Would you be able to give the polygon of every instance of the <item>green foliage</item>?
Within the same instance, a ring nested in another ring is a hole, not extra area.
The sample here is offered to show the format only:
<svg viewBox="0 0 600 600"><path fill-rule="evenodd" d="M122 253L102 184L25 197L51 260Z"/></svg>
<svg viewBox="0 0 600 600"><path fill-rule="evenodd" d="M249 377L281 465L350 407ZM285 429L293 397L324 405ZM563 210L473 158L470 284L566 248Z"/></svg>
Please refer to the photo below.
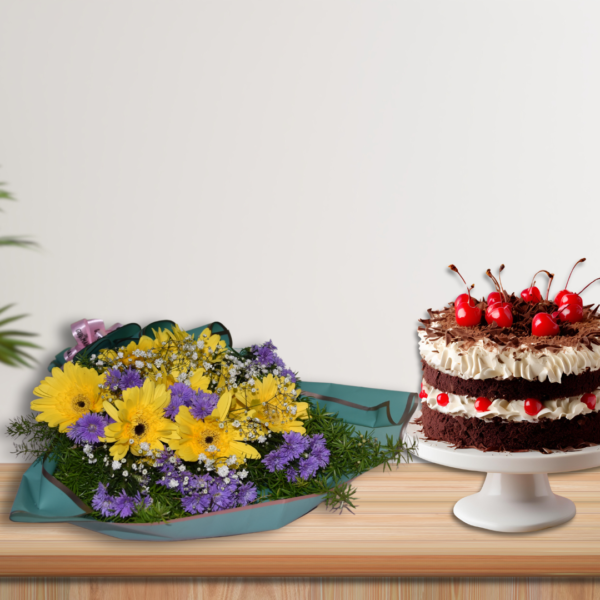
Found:
<svg viewBox="0 0 600 600"><path fill-rule="evenodd" d="M72 444L64 434L59 433L58 428L50 428L46 422L36 422L34 414L29 414L10 421L7 430L7 435L23 440L14 442L15 449L14 453L25 458L60 458L63 452Z"/></svg>
<svg viewBox="0 0 600 600"><path fill-rule="evenodd" d="M25 348L40 348L37 345L23 339L37 335L19 330L7 330L2 328L9 324L26 316L27 315L17 315L0 320L0 362L12 366L31 366L30 363L36 360L23 350ZM37 247L36 243L22 236L0 236L0 246L9 246L27 248ZM4 183L0 182L0 200L16 201L13 195L9 192L3 189ZM0 315L14 305L10 304L0 308Z"/></svg>
<svg viewBox="0 0 600 600"><path fill-rule="evenodd" d="M24 236L0 236L0 246L9 246L27 248L37 247L38 244ZM16 201L16 199L12 194L2 187L7 184L0 182L0 200ZM0 212L4 211L0 208Z"/></svg>
<svg viewBox="0 0 600 600"><path fill-rule="evenodd" d="M30 362L35 362L34 358L23 349L26 348L39 348L39 346L31 342L26 339L38 335L20 330L10 329L6 329L7 325L27 316L23 314L0 319L0 362L12 366L30 366ZM13 305L6 305L0 309L1 314L10 309Z"/></svg>

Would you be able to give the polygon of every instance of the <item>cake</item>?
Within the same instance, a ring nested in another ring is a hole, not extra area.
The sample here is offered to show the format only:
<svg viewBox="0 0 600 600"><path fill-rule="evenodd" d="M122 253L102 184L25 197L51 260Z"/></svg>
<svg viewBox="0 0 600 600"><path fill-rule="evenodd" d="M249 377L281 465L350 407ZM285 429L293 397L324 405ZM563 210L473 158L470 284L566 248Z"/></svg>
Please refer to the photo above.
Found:
<svg viewBox="0 0 600 600"><path fill-rule="evenodd" d="M518 296L505 292L500 279L502 264L497 278L487 271L496 288L486 299L477 300L470 295L471 287L441 310L428 310L429 318L422 320L418 332L423 374L420 396L422 409L420 420L426 439L446 441L458 448L475 448L486 451L567 450L600 444L600 328L599 305L584 304L581 295L561 290L552 301L549 296L553 275L546 271L549 281L545 299L534 282Z"/></svg>

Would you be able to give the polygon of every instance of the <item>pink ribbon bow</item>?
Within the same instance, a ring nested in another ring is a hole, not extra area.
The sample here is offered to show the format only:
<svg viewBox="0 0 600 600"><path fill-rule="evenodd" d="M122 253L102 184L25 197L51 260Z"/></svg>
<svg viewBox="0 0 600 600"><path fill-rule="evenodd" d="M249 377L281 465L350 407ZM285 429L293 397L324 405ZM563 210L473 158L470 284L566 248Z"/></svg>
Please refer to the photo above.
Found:
<svg viewBox="0 0 600 600"><path fill-rule="evenodd" d="M72 334L78 344L69 350L65 351L64 356L66 362L71 361L77 353L97 340L104 337L109 333L120 327L120 323L114 324L110 329L106 330L103 320L99 319L83 319L71 325Z"/></svg>

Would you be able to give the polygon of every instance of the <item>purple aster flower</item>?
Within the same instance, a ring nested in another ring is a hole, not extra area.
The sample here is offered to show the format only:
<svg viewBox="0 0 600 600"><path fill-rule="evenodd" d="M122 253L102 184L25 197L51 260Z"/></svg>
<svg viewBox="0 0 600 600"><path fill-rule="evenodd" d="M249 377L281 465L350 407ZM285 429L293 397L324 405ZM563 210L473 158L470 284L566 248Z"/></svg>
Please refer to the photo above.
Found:
<svg viewBox="0 0 600 600"><path fill-rule="evenodd" d="M324 446L317 446L312 450L311 455L317 462L319 468L324 468L329 464L330 460L330 451Z"/></svg>
<svg viewBox="0 0 600 600"><path fill-rule="evenodd" d="M135 508L135 499L127 495L123 489L118 496L114 497L113 502L112 508L114 512L115 516L118 516L122 518L126 518L131 516L134 512Z"/></svg>
<svg viewBox="0 0 600 600"><path fill-rule="evenodd" d="M137 371L132 368L129 368L123 372L120 379L119 387L124 390L134 387L143 387L143 379Z"/></svg>
<svg viewBox="0 0 600 600"><path fill-rule="evenodd" d="M272 451L268 454L262 459L262 463L266 466L269 472L274 472L283 469L289 461L286 461L285 458L280 451L280 449Z"/></svg>
<svg viewBox="0 0 600 600"><path fill-rule="evenodd" d="M255 501L258 495L257 490L253 482L248 482L239 487L237 494L237 502L239 506L245 506Z"/></svg>
<svg viewBox="0 0 600 600"><path fill-rule="evenodd" d="M297 481L298 474L296 470L292 467L289 467L286 472L286 477L288 481L289 482L293 483Z"/></svg>
<svg viewBox="0 0 600 600"><path fill-rule="evenodd" d="M211 497L209 494L199 493L196 492L181 499L181 503L185 511L191 514L201 514L209 508L211 501Z"/></svg>
<svg viewBox="0 0 600 600"><path fill-rule="evenodd" d="M308 436L304 436L297 432L283 433L284 442L285 442L284 446L286 454L290 457L289 461L299 458L302 453L305 452L309 445L310 439Z"/></svg>
<svg viewBox="0 0 600 600"><path fill-rule="evenodd" d="M271 340L259 346L259 345L252 346L251 351L256 357L252 364L254 365L263 368L277 367L281 369L285 368L285 364L281 358L276 353L277 348L273 344Z"/></svg>
<svg viewBox="0 0 600 600"><path fill-rule="evenodd" d="M77 422L68 429L67 436L72 440L79 444L83 444L88 443L93 444L99 442L99 438L104 436L104 429L109 423L108 418L95 413L87 413L80 418Z"/></svg>
<svg viewBox="0 0 600 600"><path fill-rule="evenodd" d="M309 454L308 458L304 458L300 459L299 463L299 467L300 475L304 480L311 478L315 474L319 467L317 459L313 456Z"/></svg>
<svg viewBox="0 0 600 600"><path fill-rule="evenodd" d="M209 393L199 390L192 399L190 407L190 413L197 419L203 419L211 414L215 408L219 400L218 395Z"/></svg>
<svg viewBox="0 0 600 600"><path fill-rule="evenodd" d="M98 511L105 517L114 516L113 507L113 498L108 493L108 486L99 482L97 490L92 500L92 508L97 511Z"/></svg>
<svg viewBox="0 0 600 600"><path fill-rule="evenodd" d="M225 486L220 486L217 484L212 484L207 492L211 496L212 502L212 510L217 511L224 510L232 507L232 504L235 505L235 499L230 488Z"/></svg>
<svg viewBox="0 0 600 600"><path fill-rule="evenodd" d="M153 502L153 499L148 495L142 496L138 490L133 499L136 508L136 512L141 506L148 508Z"/></svg>
<svg viewBox="0 0 600 600"><path fill-rule="evenodd" d="M285 378L289 377L292 383L296 383L297 382L297 378L294 372L290 369L286 367L282 369L281 376Z"/></svg>
<svg viewBox="0 0 600 600"><path fill-rule="evenodd" d="M105 379L105 387L112 390L115 390L119 388L121 378L121 374L120 369L114 368L107 372Z"/></svg>
<svg viewBox="0 0 600 600"><path fill-rule="evenodd" d="M190 406L190 403L195 395L194 391L189 387L182 383L174 383L169 389L171 393L171 400L169 405L165 411L165 416L173 420L174 420L181 406Z"/></svg>

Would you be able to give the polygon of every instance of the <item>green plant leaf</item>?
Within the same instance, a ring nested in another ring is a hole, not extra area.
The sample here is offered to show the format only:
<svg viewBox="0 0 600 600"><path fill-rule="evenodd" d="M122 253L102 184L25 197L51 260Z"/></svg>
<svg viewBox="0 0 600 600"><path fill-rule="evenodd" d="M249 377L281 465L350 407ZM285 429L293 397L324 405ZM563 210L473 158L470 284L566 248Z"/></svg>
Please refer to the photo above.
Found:
<svg viewBox="0 0 600 600"><path fill-rule="evenodd" d="M34 358L23 349L28 348L41 348L37 345L23 338L36 336L36 334L19 330L1 329L7 324L23 318L28 315L18 315L16 316L8 317L0 321L0 362L12 366L32 366L31 363L36 362ZM0 315L14 305L10 304L0 308Z"/></svg>

